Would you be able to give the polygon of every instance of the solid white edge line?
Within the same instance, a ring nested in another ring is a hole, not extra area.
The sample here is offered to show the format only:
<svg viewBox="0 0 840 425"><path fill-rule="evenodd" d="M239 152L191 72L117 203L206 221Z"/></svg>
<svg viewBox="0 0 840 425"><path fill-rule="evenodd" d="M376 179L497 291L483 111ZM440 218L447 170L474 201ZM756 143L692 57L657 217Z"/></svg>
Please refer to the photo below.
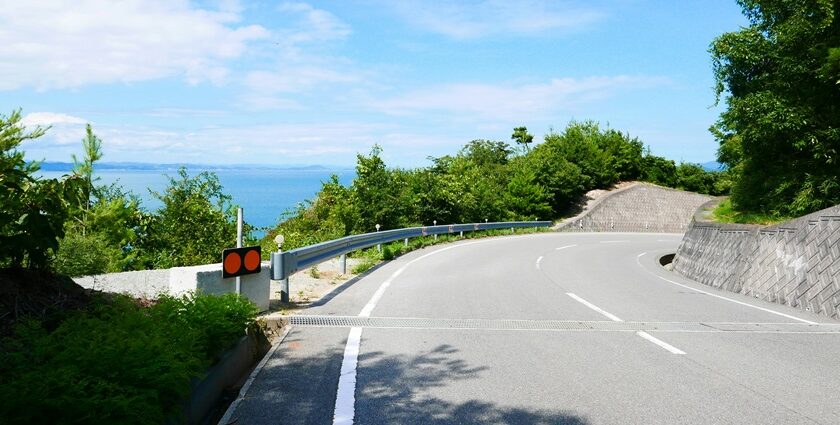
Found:
<svg viewBox="0 0 840 425"><path fill-rule="evenodd" d="M219 420L218 425L226 425L230 423L232 417L239 405L246 395L257 375L261 372L265 365L285 339L293 327L290 324L274 345L272 346L249 376L245 383L240 390L237 397L229 406L222 418Z"/></svg>
<svg viewBox="0 0 840 425"><path fill-rule="evenodd" d="M657 345L674 354L683 355L687 353L655 337L644 331L637 331L636 334L637 335Z"/></svg>
<svg viewBox="0 0 840 425"><path fill-rule="evenodd" d="M540 269L540 263L543 259L545 257L541 256L538 258L537 259L535 264L537 269Z"/></svg>
<svg viewBox="0 0 840 425"><path fill-rule="evenodd" d="M756 309L787 318L809 324L819 324L819 323L800 318L790 315L769 309L740 301L694 288L668 279L654 274L654 275L660 279L678 286L721 299L745 306Z"/></svg>
<svg viewBox="0 0 840 425"><path fill-rule="evenodd" d="M577 246L577 244L573 244L564 246L560 247L554 249L560 251L561 250Z"/></svg>
<svg viewBox="0 0 840 425"><path fill-rule="evenodd" d="M354 421L355 409L356 374L362 329L361 327L352 327L349 333L344 353L336 397L333 421L333 425L352 425Z"/></svg>
<svg viewBox="0 0 840 425"><path fill-rule="evenodd" d="M803 319L790 315L766 308L754 305L719 295L691 287L660 276L644 267L639 260L640 257L646 253L641 253L637 258L637 264L644 270L656 277L662 280L681 287L700 293L717 298L731 302L748 307L760 310L769 313L784 317L801 322L809 324L819 324L818 322L814 322L809 320Z"/></svg>
<svg viewBox="0 0 840 425"><path fill-rule="evenodd" d="M587 301L573 293L569 292L568 291L567 295L579 302L583 304L593 310L605 316L611 320L617 322L623 322L623 320L612 314L602 309Z"/></svg>

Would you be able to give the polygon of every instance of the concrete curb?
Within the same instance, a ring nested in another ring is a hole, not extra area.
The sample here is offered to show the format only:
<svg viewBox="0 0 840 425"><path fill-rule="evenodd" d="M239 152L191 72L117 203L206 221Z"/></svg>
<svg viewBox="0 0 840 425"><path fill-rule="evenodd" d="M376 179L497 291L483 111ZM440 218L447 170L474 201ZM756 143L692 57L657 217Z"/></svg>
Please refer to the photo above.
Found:
<svg viewBox="0 0 840 425"><path fill-rule="evenodd" d="M268 360L273 356L277 349L282 343L290 332L292 328L288 324L288 319L277 319L275 325L280 324L281 327L285 324L286 329L277 342L273 344L271 348L267 351L257 366L251 373L246 381L241 388L237 397L229 406L225 413L219 421L218 425L226 425L230 423L232 415L234 414L238 406L245 397L255 379L263 369Z"/></svg>
<svg viewBox="0 0 840 425"><path fill-rule="evenodd" d="M184 406L184 418L187 424L198 424L203 423L209 414L214 408L225 389L235 385L240 382L243 375L265 351L268 351L268 345L264 333L251 331L248 335L241 337L234 347L225 352L217 363L209 369L203 379L193 381L190 395Z"/></svg>

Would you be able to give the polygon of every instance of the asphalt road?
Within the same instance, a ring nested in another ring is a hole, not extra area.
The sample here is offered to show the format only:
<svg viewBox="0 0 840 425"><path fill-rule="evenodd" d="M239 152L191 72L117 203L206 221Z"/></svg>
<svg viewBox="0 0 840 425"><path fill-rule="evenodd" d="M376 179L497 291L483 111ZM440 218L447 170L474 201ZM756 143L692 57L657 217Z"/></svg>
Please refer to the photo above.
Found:
<svg viewBox="0 0 840 425"><path fill-rule="evenodd" d="M273 351L227 419L238 424L509 424L839 424L840 412L840 324L825 317L715 289L689 281L658 266L659 256L676 251L681 235L608 233L552 233L468 241L412 252L375 270L363 278L342 287L323 302L304 311L281 344Z"/></svg>

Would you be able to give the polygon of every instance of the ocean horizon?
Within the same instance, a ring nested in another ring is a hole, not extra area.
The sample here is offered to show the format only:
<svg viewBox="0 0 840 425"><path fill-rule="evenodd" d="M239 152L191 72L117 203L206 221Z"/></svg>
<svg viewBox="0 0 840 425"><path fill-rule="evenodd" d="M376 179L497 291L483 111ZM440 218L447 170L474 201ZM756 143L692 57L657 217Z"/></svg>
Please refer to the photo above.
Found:
<svg viewBox="0 0 840 425"><path fill-rule="evenodd" d="M225 193L233 197L233 203L243 208L245 222L262 229L276 226L285 216L299 205L313 199L322 186L322 182L328 181L334 173L342 184L349 185L355 176L355 169L319 166L288 167L257 165L220 166L193 164L184 164L190 177L209 170L217 175ZM162 192L168 185L168 176L176 177L179 164L152 164L130 163L132 167L115 167L124 164L107 163L96 165L94 173L98 185L108 185L116 183L126 191L137 195L141 202L141 208L153 212L163 204L151 192ZM44 163L38 175L47 178L57 178L70 172L72 164L64 163ZM263 235L266 231L258 230L257 236Z"/></svg>

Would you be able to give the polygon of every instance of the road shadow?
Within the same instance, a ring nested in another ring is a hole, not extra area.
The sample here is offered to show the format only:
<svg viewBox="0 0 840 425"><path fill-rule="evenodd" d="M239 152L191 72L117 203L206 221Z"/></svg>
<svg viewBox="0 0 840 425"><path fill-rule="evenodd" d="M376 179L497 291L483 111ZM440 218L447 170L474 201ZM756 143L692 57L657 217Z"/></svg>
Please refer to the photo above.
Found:
<svg viewBox="0 0 840 425"><path fill-rule="evenodd" d="M470 398L455 396L446 388L459 381L481 379L489 367L471 364L463 359L456 347L444 344L411 355L376 352L364 352L364 335L358 364L354 424L553 424L586 425L590 422L583 417L561 409L541 410L503 406L475 397ZM333 347L310 352L306 345L311 338L302 332L286 339L261 372L229 423L244 424L331 424L344 349L348 328L335 328L318 331L336 343ZM508 389L488 388L488 392L499 393ZM338 337L333 331L341 331L344 337Z"/></svg>

